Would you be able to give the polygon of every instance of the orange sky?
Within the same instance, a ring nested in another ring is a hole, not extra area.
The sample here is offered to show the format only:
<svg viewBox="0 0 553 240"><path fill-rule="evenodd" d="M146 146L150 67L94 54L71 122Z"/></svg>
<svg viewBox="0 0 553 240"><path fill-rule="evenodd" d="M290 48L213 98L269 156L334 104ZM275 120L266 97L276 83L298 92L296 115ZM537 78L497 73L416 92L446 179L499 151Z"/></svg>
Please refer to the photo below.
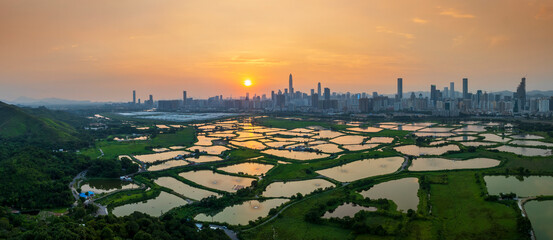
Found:
<svg viewBox="0 0 553 240"><path fill-rule="evenodd" d="M186 0L150 1L138 0L52 1L0 0L0 99L12 99L20 96L99 100L129 100L134 88L143 100L150 92L157 99L181 98L181 90L187 90L191 97L200 98L221 94L225 97L243 95L245 90L241 84L245 78L251 78L254 83L249 92L268 93L273 89L287 88L289 72L294 75L295 89L308 93L319 82L335 91L394 93L396 77L404 77L404 91L428 90L430 84L436 84L440 90L454 80L459 91L462 77L470 77L470 91L481 89L489 91L514 90L520 78L527 74L529 89L553 89L553 1L525 0L463 0L441 1L437 0L401 1L353 0L344 1L314 0L248 0L194 1Z"/></svg>

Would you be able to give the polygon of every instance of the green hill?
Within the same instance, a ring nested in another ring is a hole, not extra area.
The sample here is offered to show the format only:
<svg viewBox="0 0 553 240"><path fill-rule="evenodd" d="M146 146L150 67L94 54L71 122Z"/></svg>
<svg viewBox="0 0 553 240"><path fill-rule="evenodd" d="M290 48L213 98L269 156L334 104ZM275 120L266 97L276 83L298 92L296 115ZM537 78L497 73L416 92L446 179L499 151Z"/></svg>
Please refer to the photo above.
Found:
<svg viewBox="0 0 553 240"><path fill-rule="evenodd" d="M32 114L33 111L27 110L27 111L19 107L0 102L0 137L8 139L19 140L32 143L43 143L49 145L57 146L63 143L80 141L77 137L77 132L74 127L64 122L55 119L50 116L56 114L44 109L36 110L37 114Z"/></svg>

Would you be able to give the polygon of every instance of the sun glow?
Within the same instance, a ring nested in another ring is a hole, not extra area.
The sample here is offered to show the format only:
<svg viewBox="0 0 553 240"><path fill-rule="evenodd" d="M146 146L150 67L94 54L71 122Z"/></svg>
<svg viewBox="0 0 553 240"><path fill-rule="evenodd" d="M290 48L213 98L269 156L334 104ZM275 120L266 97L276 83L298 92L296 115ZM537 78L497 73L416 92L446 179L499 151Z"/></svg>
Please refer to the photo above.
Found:
<svg viewBox="0 0 553 240"><path fill-rule="evenodd" d="M252 85L252 81L250 79L246 79L243 84L244 84L244 86L248 87Z"/></svg>

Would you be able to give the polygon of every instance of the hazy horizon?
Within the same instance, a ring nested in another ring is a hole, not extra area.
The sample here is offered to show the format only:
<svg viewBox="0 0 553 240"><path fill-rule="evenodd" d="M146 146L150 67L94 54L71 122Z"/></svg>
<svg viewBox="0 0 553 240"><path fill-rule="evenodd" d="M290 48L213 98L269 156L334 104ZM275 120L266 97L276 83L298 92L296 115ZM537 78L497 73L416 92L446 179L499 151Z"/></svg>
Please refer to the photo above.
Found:
<svg viewBox="0 0 553 240"><path fill-rule="evenodd" d="M36 98L56 98L98 101L129 101L132 90L137 90L137 98L145 99L151 93L155 99L179 99L185 89L193 99L218 95L238 97L246 92L264 94L288 87L288 74L293 73L295 90L309 92L318 82L336 92L377 92L387 94L395 93L397 77L404 78L404 92L427 91L433 83L440 89L455 81L457 91L461 90L461 78L469 77L469 91L514 91L521 78L527 76L527 90L553 90L553 69L549 66L553 59L553 1L496 0L483 2L457 0L445 2L435 0L411 1L351 1L346 4L334 1L285 1L265 2L243 0L239 1L169 1L163 4L145 1L0 1L0 26L3 36L0 41L0 99L14 99L22 96ZM241 83L250 78L254 84L247 89Z"/></svg>

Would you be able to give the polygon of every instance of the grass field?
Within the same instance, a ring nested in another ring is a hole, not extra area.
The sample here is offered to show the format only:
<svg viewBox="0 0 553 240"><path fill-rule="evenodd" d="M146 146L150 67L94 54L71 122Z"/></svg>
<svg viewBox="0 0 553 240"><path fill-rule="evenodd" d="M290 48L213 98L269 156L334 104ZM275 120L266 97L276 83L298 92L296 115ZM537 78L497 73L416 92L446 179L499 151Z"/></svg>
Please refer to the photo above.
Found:
<svg viewBox="0 0 553 240"><path fill-rule="evenodd" d="M517 227L516 217L520 214L514 209L508 206L498 203L485 201L481 195L481 191L479 186L476 182L476 178L473 172L457 172L448 174L448 184L431 184L430 202L432 207L432 215L437 218L434 223L434 227L439 233L438 237L444 239L521 239Z"/></svg>
<svg viewBox="0 0 553 240"><path fill-rule="evenodd" d="M194 129L189 127L180 130L174 133L170 133L160 134L150 140L140 141L119 142L115 141L101 141L97 142L95 147L84 150L82 153L92 158L98 158L101 154L99 150L100 148L104 153L104 158L115 158L120 155L153 153L152 151L147 149L148 146L153 147L187 146L191 146L195 142Z"/></svg>
<svg viewBox="0 0 553 240"><path fill-rule="evenodd" d="M305 121L284 119L274 118L266 118L258 120L257 124L263 126L278 128L289 129L300 128L304 128L310 126L319 126L330 129L334 129L341 130L345 129L350 126L333 124L333 123L325 121Z"/></svg>

